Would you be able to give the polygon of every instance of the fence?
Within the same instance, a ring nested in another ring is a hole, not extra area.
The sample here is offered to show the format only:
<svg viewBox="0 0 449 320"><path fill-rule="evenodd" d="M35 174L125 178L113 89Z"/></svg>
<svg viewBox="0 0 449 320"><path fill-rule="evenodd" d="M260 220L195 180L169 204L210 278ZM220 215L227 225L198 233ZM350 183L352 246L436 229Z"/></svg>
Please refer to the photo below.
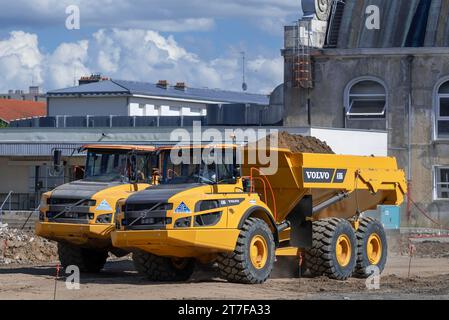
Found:
<svg viewBox="0 0 449 320"><path fill-rule="evenodd" d="M201 122L201 126L263 126L282 125L282 113L272 110L268 106L251 104L228 104L224 105L207 105L207 116L100 116L55 116L39 117L15 120L10 123L10 127L21 128L123 128L164 127L191 127L194 122Z"/></svg>
<svg viewBox="0 0 449 320"><path fill-rule="evenodd" d="M206 122L206 116L49 116L47 117L38 117L26 119L15 120L10 123L10 127L21 128L107 128L134 127L138 128L145 127L169 127L192 126L193 122L198 121L204 126Z"/></svg>
<svg viewBox="0 0 449 320"><path fill-rule="evenodd" d="M39 204L40 200L35 193L11 193L9 194L0 194L0 204L4 203L4 207L0 207L0 213L4 211L27 211L34 210Z"/></svg>

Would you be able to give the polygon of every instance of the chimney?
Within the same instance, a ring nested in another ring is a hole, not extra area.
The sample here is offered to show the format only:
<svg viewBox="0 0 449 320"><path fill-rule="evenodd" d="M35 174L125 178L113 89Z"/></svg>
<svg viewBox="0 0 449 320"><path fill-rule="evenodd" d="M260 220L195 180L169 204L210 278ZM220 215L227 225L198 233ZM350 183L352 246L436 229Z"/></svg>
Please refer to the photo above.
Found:
<svg viewBox="0 0 449 320"><path fill-rule="evenodd" d="M104 77L100 74L92 74L89 76L83 76L79 79L78 83L79 85L83 85L103 81L109 80L109 78L105 77Z"/></svg>
<svg viewBox="0 0 449 320"><path fill-rule="evenodd" d="M177 82L176 87L175 85L175 89L185 91L187 87L185 83L186 82Z"/></svg>
<svg viewBox="0 0 449 320"><path fill-rule="evenodd" d="M167 89L169 85L168 81L166 80L159 80L157 84L158 87L160 88Z"/></svg>

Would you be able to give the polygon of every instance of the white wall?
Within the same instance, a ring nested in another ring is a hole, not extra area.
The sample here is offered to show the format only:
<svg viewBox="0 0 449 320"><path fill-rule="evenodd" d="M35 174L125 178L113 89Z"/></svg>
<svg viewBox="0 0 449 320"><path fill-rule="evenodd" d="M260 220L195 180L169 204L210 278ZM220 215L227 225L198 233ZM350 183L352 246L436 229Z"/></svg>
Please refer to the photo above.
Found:
<svg viewBox="0 0 449 320"><path fill-rule="evenodd" d="M104 97L92 98L84 97L76 98L72 97L62 98L49 97L49 116L63 115L76 116L87 116L85 115L98 116L112 115L119 116L127 116L128 114L127 97Z"/></svg>
<svg viewBox="0 0 449 320"><path fill-rule="evenodd" d="M206 104L201 103L187 102L174 101L166 100L161 100L141 98L132 97L130 98L129 113L130 116L197 116L206 115ZM170 107L177 108L174 110Z"/></svg>
<svg viewBox="0 0 449 320"><path fill-rule="evenodd" d="M206 116L206 103L201 103L163 100L144 98L130 97L128 106L126 97L82 97L78 98L72 97L49 97L49 116L65 115L72 116L103 116L107 115L122 116L195 116ZM176 110L171 110L170 107L178 108Z"/></svg>
<svg viewBox="0 0 449 320"><path fill-rule="evenodd" d="M370 156L372 155L377 156L388 156L388 134L385 132L340 130L311 128L311 135L325 142L333 149L336 154Z"/></svg>

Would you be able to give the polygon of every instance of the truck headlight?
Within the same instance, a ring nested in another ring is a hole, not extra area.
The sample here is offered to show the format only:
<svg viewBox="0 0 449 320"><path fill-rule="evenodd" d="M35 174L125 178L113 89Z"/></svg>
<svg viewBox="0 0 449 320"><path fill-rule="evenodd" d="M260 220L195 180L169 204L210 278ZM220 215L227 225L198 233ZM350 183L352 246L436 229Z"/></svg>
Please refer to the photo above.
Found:
<svg viewBox="0 0 449 320"><path fill-rule="evenodd" d="M192 217L187 217L189 218L184 218L178 219L175 223L174 228L190 228L192 220Z"/></svg>
<svg viewBox="0 0 449 320"><path fill-rule="evenodd" d="M204 227L208 226L208 227L217 225L220 220L222 216L222 211L218 212L215 212L207 214L199 215L195 217L194 226L197 227Z"/></svg>
<svg viewBox="0 0 449 320"><path fill-rule="evenodd" d="M97 217L96 222L97 223L103 224L107 224L112 223L112 214L103 214L105 215L101 215Z"/></svg>
<svg viewBox="0 0 449 320"><path fill-rule="evenodd" d="M198 212L206 211L219 208L220 206L219 201L217 200L204 200L206 201L201 201L197 203L195 207L195 211Z"/></svg>

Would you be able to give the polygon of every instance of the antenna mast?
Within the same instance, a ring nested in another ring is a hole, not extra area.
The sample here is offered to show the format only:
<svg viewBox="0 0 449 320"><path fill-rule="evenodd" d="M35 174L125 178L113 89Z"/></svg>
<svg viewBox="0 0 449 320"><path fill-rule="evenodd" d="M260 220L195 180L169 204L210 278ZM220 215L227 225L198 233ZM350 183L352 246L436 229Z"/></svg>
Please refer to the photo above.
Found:
<svg viewBox="0 0 449 320"><path fill-rule="evenodd" d="M246 81L246 73L245 75L246 69L246 52L244 51L241 52L242 56L242 73L243 75L242 80L242 89L243 91L247 91L248 87Z"/></svg>

